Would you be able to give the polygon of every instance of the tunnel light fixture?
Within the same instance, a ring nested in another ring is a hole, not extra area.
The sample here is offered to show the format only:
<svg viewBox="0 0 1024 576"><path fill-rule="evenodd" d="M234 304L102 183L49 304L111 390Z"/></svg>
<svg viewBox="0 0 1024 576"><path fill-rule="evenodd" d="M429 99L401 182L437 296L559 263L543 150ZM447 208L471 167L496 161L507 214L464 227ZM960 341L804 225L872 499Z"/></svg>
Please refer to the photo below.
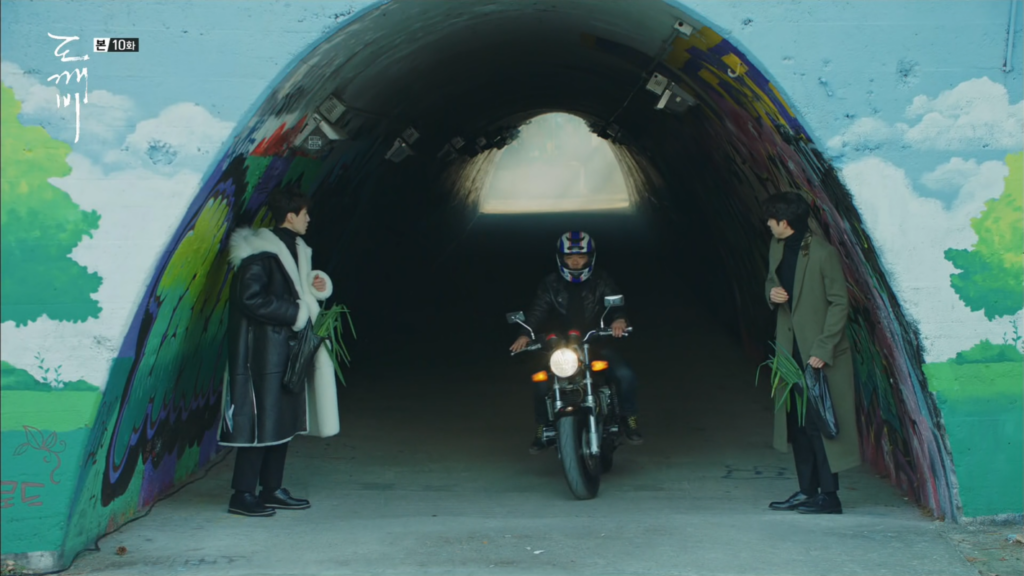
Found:
<svg viewBox="0 0 1024 576"><path fill-rule="evenodd" d="M332 95L329 95L325 101L319 106L318 110L328 122L335 122L344 112L346 108L339 100Z"/></svg>
<svg viewBox="0 0 1024 576"><path fill-rule="evenodd" d="M476 143L482 150L487 143L487 139L482 136L479 136L476 140Z"/></svg>
<svg viewBox="0 0 1024 576"><path fill-rule="evenodd" d="M695 25L688 22L684 20L680 20L675 23L674 27L679 33L683 38L687 38L691 35L695 28Z"/></svg>
<svg viewBox="0 0 1024 576"><path fill-rule="evenodd" d="M696 105L698 101L686 91L674 83L670 83L669 87L665 91L654 109L663 110L680 113L691 107Z"/></svg>
<svg viewBox="0 0 1024 576"><path fill-rule="evenodd" d="M412 127L408 127L405 131L402 132L402 138L410 145L414 143L420 136L418 132Z"/></svg>
<svg viewBox="0 0 1024 576"><path fill-rule="evenodd" d="M456 155L455 151L451 144L446 144L437 155L438 160L447 161L454 159Z"/></svg>
<svg viewBox="0 0 1024 576"><path fill-rule="evenodd" d="M663 94L668 87L669 81L666 77L658 73L654 73L649 81L647 85L647 90L657 94Z"/></svg>
<svg viewBox="0 0 1024 576"><path fill-rule="evenodd" d="M336 140L347 139L347 134L342 130L325 119L321 119L317 126L329 139Z"/></svg>
<svg viewBox="0 0 1024 576"><path fill-rule="evenodd" d="M413 153L412 149L399 137L394 143L391 148L385 156L385 159L390 160L396 163L400 162Z"/></svg>
<svg viewBox="0 0 1024 576"><path fill-rule="evenodd" d="M331 140L339 140L348 138L347 134L342 130L329 122L322 116L318 113L313 113L297 135L293 143L295 145L299 145L307 139L311 135L314 130L319 129L325 136Z"/></svg>
<svg viewBox="0 0 1024 576"><path fill-rule="evenodd" d="M454 149L459 149L464 145L465 141L460 137L456 136L450 142Z"/></svg>

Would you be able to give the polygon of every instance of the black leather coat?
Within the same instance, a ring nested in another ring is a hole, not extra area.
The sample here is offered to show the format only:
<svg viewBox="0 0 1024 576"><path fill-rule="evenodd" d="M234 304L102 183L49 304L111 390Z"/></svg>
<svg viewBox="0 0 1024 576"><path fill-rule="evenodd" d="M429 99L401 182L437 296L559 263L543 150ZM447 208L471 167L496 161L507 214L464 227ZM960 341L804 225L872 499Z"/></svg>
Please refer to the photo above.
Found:
<svg viewBox="0 0 1024 576"><path fill-rule="evenodd" d="M526 323L537 332L537 337L541 338L541 333L551 328L549 320L554 313L563 317L567 315L568 293L567 289L568 283L557 273L553 273L542 279L532 303L525 313ZM621 295L622 293L609 275L599 268L595 268L594 272L590 278L582 283L582 291L585 315L592 325L578 328L587 330L597 328L601 317L604 312L604 298L608 296ZM619 319L627 320L624 305L610 309L605 317L605 327ZM529 332L523 327L520 334L529 336Z"/></svg>
<svg viewBox="0 0 1024 576"><path fill-rule="evenodd" d="M220 444L239 446L260 446L281 443L307 430L307 400L305 386L297 393L289 393L282 386L283 375L287 366L290 347L296 338L295 326L300 310L296 289L278 255L270 252L261 252L245 258L236 269L230 288L228 331L228 354L229 381L225 389L224 405L230 408L221 421Z"/></svg>

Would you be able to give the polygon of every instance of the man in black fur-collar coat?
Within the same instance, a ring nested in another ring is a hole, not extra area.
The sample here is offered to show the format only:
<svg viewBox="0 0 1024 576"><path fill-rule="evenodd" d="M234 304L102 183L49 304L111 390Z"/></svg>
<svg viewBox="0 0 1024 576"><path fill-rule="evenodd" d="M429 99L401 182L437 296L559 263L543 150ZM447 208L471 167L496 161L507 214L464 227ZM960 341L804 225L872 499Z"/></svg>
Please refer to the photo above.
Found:
<svg viewBox="0 0 1024 576"><path fill-rule="evenodd" d="M283 388L283 378L296 333L318 317L320 303L332 294L332 282L324 272L312 269L312 252L302 239L309 224L309 199L293 187L272 192L268 208L278 225L275 229L238 228L230 238L230 262L235 269L230 289L228 337L229 357L223 395L219 444L237 447L229 513L250 516L272 516L276 509L306 509L310 502L293 496L282 485L285 458L289 441L299 433L327 438L339 432L336 383L330 354L322 345L315 357L305 387L295 394ZM257 484L263 488L257 497Z"/></svg>

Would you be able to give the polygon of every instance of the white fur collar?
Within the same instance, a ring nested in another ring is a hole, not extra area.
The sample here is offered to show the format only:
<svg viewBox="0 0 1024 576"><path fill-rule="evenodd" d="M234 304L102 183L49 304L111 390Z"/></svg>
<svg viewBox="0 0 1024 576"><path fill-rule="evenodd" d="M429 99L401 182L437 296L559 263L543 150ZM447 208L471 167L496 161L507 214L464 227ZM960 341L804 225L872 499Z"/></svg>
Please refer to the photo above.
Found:
<svg viewBox="0 0 1024 576"><path fill-rule="evenodd" d="M229 242L229 261L233 267L237 268L243 260L250 256L261 253L268 252L275 254L280 259L297 290L301 295L304 284L300 282L299 266L284 243L268 228L253 229L246 227L239 227L232 235ZM301 259L309 249L302 238L297 238L298 253Z"/></svg>

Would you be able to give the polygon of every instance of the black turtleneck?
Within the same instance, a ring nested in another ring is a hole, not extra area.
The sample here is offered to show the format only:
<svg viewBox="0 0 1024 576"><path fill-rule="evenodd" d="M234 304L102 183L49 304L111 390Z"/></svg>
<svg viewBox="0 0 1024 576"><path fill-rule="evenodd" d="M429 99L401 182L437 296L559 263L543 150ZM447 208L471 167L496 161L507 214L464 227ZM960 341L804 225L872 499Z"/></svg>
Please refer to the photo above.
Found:
<svg viewBox="0 0 1024 576"><path fill-rule="evenodd" d="M798 258L802 242L806 233L796 232L784 240L783 257L777 269L777 273L780 283L790 297L793 298L793 291Z"/></svg>
<svg viewBox="0 0 1024 576"><path fill-rule="evenodd" d="M282 227L277 227L273 229L274 234L285 244L297 265L298 261L297 252L297 240L299 236L297 233L288 228Z"/></svg>
<svg viewBox="0 0 1024 576"><path fill-rule="evenodd" d="M794 294L795 276L802 243L807 233L806 229L796 231L784 240L783 256L776 271L778 277L782 287L790 297L789 304L791 307ZM792 356L802 366L802 358L794 337L792 348Z"/></svg>

